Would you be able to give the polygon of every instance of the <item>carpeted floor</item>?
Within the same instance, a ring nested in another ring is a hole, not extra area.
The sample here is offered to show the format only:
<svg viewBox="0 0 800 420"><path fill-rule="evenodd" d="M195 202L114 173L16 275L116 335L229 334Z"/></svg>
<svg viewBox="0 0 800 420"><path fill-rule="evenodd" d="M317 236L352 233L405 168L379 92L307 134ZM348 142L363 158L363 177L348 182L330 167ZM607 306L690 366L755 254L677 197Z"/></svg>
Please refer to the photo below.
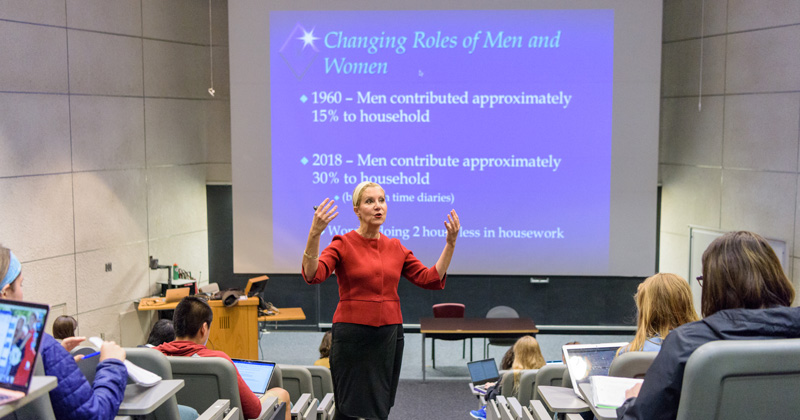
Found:
<svg viewBox="0 0 800 420"><path fill-rule="evenodd" d="M389 420L470 419L469 411L477 408L478 401L470 392L466 381L460 380L447 380L441 379L428 381L423 383L418 380L401 380L398 389L395 405L389 416Z"/></svg>

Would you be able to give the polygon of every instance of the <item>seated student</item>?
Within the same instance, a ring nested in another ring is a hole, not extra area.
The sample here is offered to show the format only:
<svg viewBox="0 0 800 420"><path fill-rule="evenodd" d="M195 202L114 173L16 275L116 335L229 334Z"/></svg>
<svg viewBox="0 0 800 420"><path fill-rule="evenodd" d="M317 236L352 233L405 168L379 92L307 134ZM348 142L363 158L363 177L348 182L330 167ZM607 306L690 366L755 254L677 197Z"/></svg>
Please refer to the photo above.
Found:
<svg viewBox="0 0 800 420"><path fill-rule="evenodd" d="M514 377L512 393L516 393L519 386L519 381L521 374L520 370L537 369L543 367L546 363L537 340L531 336L523 336L514 344L513 348L514 360L512 364L513 373ZM492 400L502 393L502 386L503 374L495 383L485 383L486 391L485 400ZM482 419L486 419L486 413L485 406L478 410L473 410L469 413L473 418Z"/></svg>
<svg viewBox="0 0 800 420"><path fill-rule="evenodd" d="M105 342L101 349L94 383L90 385L67 350L49 334L44 334L41 340L40 349L45 375L57 377L57 386L49 393L55 417L60 420L99 419L113 419L116 414L123 399L127 380L127 370L123 362L125 358L125 351L113 342ZM21 265L19 261L9 249L0 246L0 298L12 300L23 301Z"/></svg>
<svg viewBox="0 0 800 420"><path fill-rule="evenodd" d="M576 341L572 341L565 344L566 345L576 345L581 344L580 342ZM562 363L566 365L566 362L565 357L562 350L561 357Z"/></svg>
<svg viewBox="0 0 800 420"><path fill-rule="evenodd" d="M509 370L512 368L514 359L514 352L513 347L512 345L506 352L501 360L501 364L500 369L503 370Z"/></svg>
<svg viewBox="0 0 800 420"><path fill-rule="evenodd" d="M693 304L691 289L687 281L680 276L669 273L659 273L648 278L640 284L634 297L637 308L637 329L634 339L626 346L620 348L617 355L632 351L660 351L663 340L669 332L681 325L698 320Z"/></svg>
<svg viewBox="0 0 800 420"><path fill-rule="evenodd" d="M221 351L211 350L205 347L210 335L210 327L213 317L212 310L205 300L193 296L189 296L182 299L175 309L173 318L176 340L162 344L154 348L169 356L186 356L219 357L231 360L227 354ZM251 390L237 371L238 388L244 417L250 419L257 418L261 411L261 401ZM290 401L288 392L281 388L271 388L263 396L274 396L287 405L286 414L286 419L290 420L291 414L289 409Z"/></svg>
<svg viewBox="0 0 800 420"><path fill-rule="evenodd" d="M320 359L314 362L314 366L322 366L330 368L330 363L329 359L331 346L332 342L332 333L329 329L324 335L319 347Z"/></svg>
<svg viewBox="0 0 800 420"><path fill-rule="evenodd" d="M61 340L75 336L75 331L77 328L77 322L75 318L71 316L63 315L56 318L54 322L52 327L53 333L53 337L58 340Z"/></svg>
<svg viewBox="0 0 800 420"><path fill-rule="evenodd" d="M175 332L172 320L166 319L159 319L153 326L150 333L145 347L155 347L167 342L175 341Z"/></svg>
<svg viewBox="0 0 800 420"><path fill-rule="evenodd" d="M626 393L627 400L617 411L618 419L675 419L677 414L686 362L694 351L707 342L721 340L746 340L792 338L800 338L800 308L789 307L794 299L795 292L772 248L764 238L754 233L741 231L728 233L714 240L704 252L702 258L702 276L698 278L702 289L701 303L704 319L675 328L664 340L661 350L648 371L643 384L635 386Z"/></svg>

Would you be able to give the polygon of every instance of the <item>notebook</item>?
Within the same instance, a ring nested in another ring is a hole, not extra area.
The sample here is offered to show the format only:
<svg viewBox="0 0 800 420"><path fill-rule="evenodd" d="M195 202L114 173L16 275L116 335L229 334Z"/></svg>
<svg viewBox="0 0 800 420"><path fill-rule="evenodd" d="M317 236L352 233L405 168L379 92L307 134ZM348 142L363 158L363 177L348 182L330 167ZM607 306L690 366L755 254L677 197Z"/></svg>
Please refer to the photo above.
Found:
<svg viewBox="0 0 800 420"><path fill-rule="evenodd" d="M48 305L17 301L4 300L0 299L0 337L2 337L2 349L0 349L0 405L21 399L27 394L33 374L35 361L49 310Z"/></svg>
<svg viewBox="0 0 800 420"><path fill-rule="evenodd" d="M484 384L484 383L497 381L499 377L499 373L494 358L471 362L468 362L467 364L473 385L476 386Z"/></svg>
<svg viewBox="0 0 800 420"><path fill-rule="evenodd" d="M629 343L623 342L621 343L589 344L565 345L562 348L569 373L573 389L576 395L583 399L578 386L582 383L588 383L591 376L608 376L610 366L619 348Z"/></svg>
<svg viewBox="0 0 800 420"><path fill-rule="evenodd" d="M271 362L240 359L232 359L240 375L251 390L260 398L268 389L269 383L274 371L275 363Z"/></svg>

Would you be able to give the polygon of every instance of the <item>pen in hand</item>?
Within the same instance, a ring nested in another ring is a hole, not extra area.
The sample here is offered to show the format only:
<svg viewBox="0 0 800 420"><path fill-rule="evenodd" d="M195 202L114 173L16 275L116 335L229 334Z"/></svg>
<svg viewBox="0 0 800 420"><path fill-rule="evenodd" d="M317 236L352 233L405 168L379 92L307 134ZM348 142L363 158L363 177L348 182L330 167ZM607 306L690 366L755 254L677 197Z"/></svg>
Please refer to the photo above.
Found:
<svg viewBox="0 0 800 420"><path fill-rule="evenodd" d="M81 354L74 355L74 358L75 362L78 362L100 355L100 351L96 351L98 352L91 353L85 356Z"/></svg>

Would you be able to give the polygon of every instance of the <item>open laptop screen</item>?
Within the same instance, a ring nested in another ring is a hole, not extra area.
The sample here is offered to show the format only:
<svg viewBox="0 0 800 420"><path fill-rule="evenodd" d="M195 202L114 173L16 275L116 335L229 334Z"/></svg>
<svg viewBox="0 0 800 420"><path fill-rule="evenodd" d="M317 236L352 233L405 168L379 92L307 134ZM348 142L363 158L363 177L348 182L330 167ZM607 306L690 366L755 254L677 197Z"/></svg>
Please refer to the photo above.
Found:
<svg viewBox="0 0 800 420"><path fill-rule="evenodd" d="M5 300L0 299L0 337L3 341L0 350L0 388L9 389L17 391L27 392L33 372L34 364L50 306L26 302Z"/></svg>
<svg viewBox="0 0 800 420"><path fill-rule="evenodd" d="M566 361L570 376L573 388L578 395L581 396L578 386L579 383L589 382L589 378L596 375L607 376L611 364L614 359L619 348L629 343L622 342L620 343L590 344L588 345L567 345L563 346L564 357Z"/></svg>
<svg viewBox="0 0 800 420"><path fill-rule="evenodd" d="M248 386L255 394L262 395L266 392L276 364L272 362L238 359L232 359L239 373Z"/></svg>
<svg viewBox="0 0 800 420"><path fill-rule="evenodd" d="M499 377L499 373L494 359L487 359L468 363L468 368L473 385L480 385L486 382L497 381Z"/></svg>

